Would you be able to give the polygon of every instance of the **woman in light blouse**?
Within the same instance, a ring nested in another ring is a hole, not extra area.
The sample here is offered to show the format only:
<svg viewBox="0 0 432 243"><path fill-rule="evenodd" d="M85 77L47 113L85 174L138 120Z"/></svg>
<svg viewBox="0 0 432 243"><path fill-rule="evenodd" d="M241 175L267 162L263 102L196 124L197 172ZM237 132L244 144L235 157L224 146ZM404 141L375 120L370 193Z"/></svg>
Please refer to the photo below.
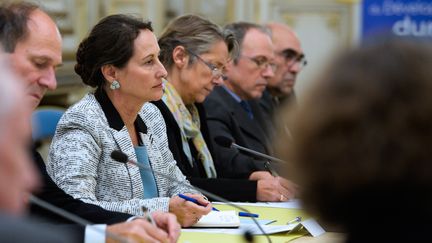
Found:
<svg viewBox="0 0 432 243"><path fill-rule="evenodd" d="M163 93L162 79L168 74L158 58L160 49L150 23L125 15L112 15L101 20L92 30L88 37L82 41L76 55L77 61L75 72L80 75L84 83L96 89L66 111L59 123L50 149L47 170L57 185L74 197L100 206L108 210L123 212L138 215L143 214L143 207L153 211L157 210L173 212L182 226L190 226L211 210L211 204L195 191L185 184L189 184L177 166L169 149L164 121L158 109L147 101L159 100ZM110 157L113 150L121 150L131 159L151 169L140 169L134 165L119 163ZM179 198L177 193L188 193L206 207L197 205ZM170 176L164 178L161 174Z"/></svg>

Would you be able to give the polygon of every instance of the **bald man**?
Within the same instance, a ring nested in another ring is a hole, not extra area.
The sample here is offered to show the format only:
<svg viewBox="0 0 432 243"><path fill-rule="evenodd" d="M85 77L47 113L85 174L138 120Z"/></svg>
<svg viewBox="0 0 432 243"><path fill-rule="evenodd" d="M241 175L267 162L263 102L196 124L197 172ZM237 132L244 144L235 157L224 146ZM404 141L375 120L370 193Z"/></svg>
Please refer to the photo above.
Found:
<svg viewBox="0 0 432 243"><path fill-rule="evenodd" d="M274 76L268 79L267 87L260 101L260 105L264 113L268 117L273 117L275 110L279 105L279 104L288 99L290 100L294 99L294 87L296 80L298 74L307 63L298 37L290 27L284 24L278 23L269 23L265 26L271 30L273 46L274 46L275 57L273 62L276 64L276 68L274 72Z"/></svg>

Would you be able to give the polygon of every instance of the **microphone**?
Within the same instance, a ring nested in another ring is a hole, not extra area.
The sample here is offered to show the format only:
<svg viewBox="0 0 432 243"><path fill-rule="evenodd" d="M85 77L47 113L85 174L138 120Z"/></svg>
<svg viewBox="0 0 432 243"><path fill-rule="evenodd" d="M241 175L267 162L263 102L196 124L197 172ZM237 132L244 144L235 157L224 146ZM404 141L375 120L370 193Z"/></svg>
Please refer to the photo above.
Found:
<svg viewBox="0 0 432 243"><path fill-rule="evenodd" d="M70 221L82 226L91 228L94 231L104 235L106 234L106 236L115 240L124 243L128 243L129 241L125 238L119 235L106 231L94 226L91 222L71 213L63 209L53 205L33 195L29 195L29 201L34 204L49 211L58 215Z"/></svg>
<svg viewBox="0 0 432 243"><path fill-rule="evenodd" d="M155 174L169 180L177 183L181 185L197 191L209 197L213 198L226 204L232 207L239 209L240 211L244 211L250 213L250 211L238 205L232 203L224 198L219 196L200 188L175 179L170 176L160 172L152 170L151 168L138 163L132 160L129 160L128 155L123 152L119 150L114 150L111 154L111 158L118 162L126 164L129 163L134 165L141 169L146 170L150 170ZM272 242L268 234L264 230L254 217L251 218L258 228L267 239L269 243L273 243ZM244 232L244 236L247 242L253 242L253 238L252 234L248 231Z"/></svg>
<svg viewBox="0 0 432 243"><path fill-rule="evenodd" d="M214 141L219 145L223 147L230 148L235 148L239 150L240 152L244 152L252 155L258 158L269 160L274 162L285 163L287 162L275 157L270 156L245 147L239 145L233 142L230 138L223 136L218 136L214 138Z"/></svg>

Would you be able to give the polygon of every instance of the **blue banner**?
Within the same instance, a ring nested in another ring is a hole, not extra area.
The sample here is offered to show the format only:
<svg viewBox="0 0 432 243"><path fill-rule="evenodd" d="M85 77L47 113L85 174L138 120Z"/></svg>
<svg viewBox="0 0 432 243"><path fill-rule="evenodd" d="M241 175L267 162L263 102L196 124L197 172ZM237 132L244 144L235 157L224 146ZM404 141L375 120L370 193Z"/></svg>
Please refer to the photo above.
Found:
<svg viewBox="0 0 432 243"><path fill-rule="evenodd" d="M363 0L362 7L362 38L364 39L376 35L389 34L406 37L411 37L432 38L432 0Z"/></svg>

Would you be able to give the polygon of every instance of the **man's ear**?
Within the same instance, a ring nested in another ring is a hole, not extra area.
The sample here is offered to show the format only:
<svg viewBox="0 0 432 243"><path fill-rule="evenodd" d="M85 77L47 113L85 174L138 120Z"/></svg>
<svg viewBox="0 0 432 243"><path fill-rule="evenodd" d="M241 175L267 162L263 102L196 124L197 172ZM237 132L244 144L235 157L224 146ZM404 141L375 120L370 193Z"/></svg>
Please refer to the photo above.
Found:
<svg viewBox="0 0 432 243"><path fill-rule="evenodd" d="M101 67L101 72L105 79L106 80L111 83L112 82L115 80L117 80L116 73L116 69L112 64L108 64Z"/></svg>
<svg viewBox="0 0 432 243"><path fill-rule="evenodd" d="M179 45L175 47L172 52L173 63L180 69L186 66L188 66L187 65L189 61L189 54L188 56L187 51L184 46Z"/></svg>

